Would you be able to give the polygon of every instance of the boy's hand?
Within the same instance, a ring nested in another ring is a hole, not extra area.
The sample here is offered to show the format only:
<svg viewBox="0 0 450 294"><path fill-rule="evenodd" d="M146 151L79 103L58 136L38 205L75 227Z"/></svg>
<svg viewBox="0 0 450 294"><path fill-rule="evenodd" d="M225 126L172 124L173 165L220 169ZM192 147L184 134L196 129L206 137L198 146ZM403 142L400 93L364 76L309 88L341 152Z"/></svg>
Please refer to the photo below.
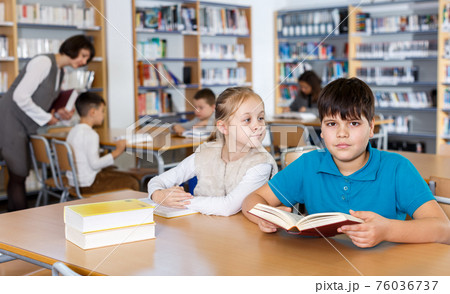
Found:
<svg viewBox="0 0 450 294"><path fill-rule="evenodd" d="M372 247L385 240L388 233L390 224L390 220L379 215L373 212L367 211L356 211L350 210L350 214L363 220L365 222L361 224L345 225L340 228L338 228L338 232L343 233L350 237L352 241L356 246L364 248L368 247Z"/></svg>
<svg viewBox="0 0 450 294"><path fill-rule="evenodd" d="M183 135L182 134L185 130L182 126L178 125L174 125L173 127L173 131L179 136Z"/></svg>
<svg viewBox="0 0 450 294"><path fill-rule="evenodd" d="M267 233L273 233L277 231L278 227L275 225L262 219L259 219L258 221L258 225L261 231ZM279 206L278 209L290 212L292 211L292 208L284 206Z"/></svg>
<svg viewBox="0 0 450 294"><path fill-rule="evenodd" d="M189 193L185 192L183 188L179 186L174 186L174 187L166 189L154 191L150 198L155 202L164 206L176 208L186 208L185 204L186 205L190 204L189 200L194 197Z"/></svg>
<svg viewBox="0 0 450 294"><path fill-rule="evenodd" d="M113 158L116 158L125 151L126 147L126 144L127 142L124 138L123 140L119 140L115 142L116 148L116 149L111 152Z"/></svg>

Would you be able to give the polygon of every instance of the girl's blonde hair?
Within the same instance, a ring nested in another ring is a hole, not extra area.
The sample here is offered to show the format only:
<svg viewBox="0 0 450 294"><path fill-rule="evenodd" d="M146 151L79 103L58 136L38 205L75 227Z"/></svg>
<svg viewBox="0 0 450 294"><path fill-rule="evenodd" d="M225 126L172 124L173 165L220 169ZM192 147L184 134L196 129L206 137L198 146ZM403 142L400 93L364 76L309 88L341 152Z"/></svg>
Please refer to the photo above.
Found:
<svg viewBox="0 0 450 294"><path fill-rule="evenodd" d="M245 101L250 98L256 98L260 100L262 105L264 106L263 101L259 95L255 93L252 89L245 87L230 87L223 91L218 97L216 101L215 114L215 125L220 120L226 122L236 113L240 106ZM208 141L223 140L224 138L222 133L218 130L216 126L210 137L209 136Z"/></svg>

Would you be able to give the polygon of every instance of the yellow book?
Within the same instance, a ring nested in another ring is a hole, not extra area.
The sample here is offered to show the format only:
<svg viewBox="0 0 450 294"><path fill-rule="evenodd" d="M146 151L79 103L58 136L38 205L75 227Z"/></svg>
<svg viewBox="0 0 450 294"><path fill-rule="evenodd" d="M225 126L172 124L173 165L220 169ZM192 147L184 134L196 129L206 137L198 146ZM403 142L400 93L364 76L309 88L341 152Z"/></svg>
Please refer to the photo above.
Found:
<svg viewBox="0 0 450 294"><path fill-rule="evenodd" d="M124 200L119 200L103 202L74 205L64 206L64 222L81 233L129 226L144 224L153 222L153 214L154 206L148 203L143 202L137 199L128 199Z"/></svg>

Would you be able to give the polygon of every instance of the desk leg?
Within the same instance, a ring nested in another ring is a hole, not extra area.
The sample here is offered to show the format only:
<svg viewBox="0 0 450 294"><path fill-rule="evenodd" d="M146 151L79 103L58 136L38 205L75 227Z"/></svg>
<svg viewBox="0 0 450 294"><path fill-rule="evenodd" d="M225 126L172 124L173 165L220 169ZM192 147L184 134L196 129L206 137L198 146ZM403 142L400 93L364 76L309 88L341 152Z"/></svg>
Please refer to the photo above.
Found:
<svg viewBox="0 0 450 294"><path fill-rule="evenodd" d="M12 258L11 260L14 259L19 259L36 265L47 269L52 269L52 265L36 260L30 258L14 253L7 251L3 249L0 249L0 253L8 256Z"/></svg>

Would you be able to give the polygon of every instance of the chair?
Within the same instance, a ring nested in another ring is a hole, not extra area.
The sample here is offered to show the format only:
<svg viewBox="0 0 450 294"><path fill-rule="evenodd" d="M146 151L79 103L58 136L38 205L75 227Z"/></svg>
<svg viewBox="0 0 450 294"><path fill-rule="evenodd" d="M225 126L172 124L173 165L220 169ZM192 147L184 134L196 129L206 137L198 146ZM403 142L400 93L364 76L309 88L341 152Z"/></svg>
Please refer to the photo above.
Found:
<svg viewBox="0 0 450 294"><path fill-rule="evenodd" d="M433 194L441 207L449 218L450 218L450 178L443 178L441 177L431 176L429 182L429 186Z"/></svg>
<svg viewBox="0 0 450 294"><path fill-rule="evenodd" d="M320 149L319 147L312 145L308 146L305 146L293 148L289 148L282 152L280 162L281 160L281 169L283 169L288 165L304 154L314 150L316 150Z"/></svg>
<svg viewBox="0 0 450 294"><path fill-rule="evenodd" d="M66 276L79 276L81 275L72 270L62 262L55 262L52 266L52 276L61 276L59 275Z"/></svg>
<svg viewBox="0 0 450 294"><path fill-rule="evenodd" d="M77 175L74 157L72 150L70 146L67 142L55 139L52 139L52 148L54 152L58 178L59 176L62 183L63 174L69 171L71 172L73 177L74 187L70 187L67 180L66 189L61 198L61 202L66 201L69 195L75 196L81 199L81 198L93 196L88 194L83 195L81 194L78 180Z"/></svg>
<svg viewBox="0 0 450 294"><path fill-rule="evenodd" d="M374 130L374 136L369 140L377 140L377 149L380 149L387 150L388 138L387 127L384 125L375 125ZM374 119L376 120L375 121L384 119L384 116L381 114L375 114Z"/></svg>
<svg viewBox="0 0 450 294"><path fill-rule="evenodd" d="M50 146L46 138L36 135L31 135L29 143L32 163L37 178L41 186L36 202L36 206L40 205L42 198L45 206L48 202L48 194L61 198L61 197L65 190L64 184L60 181L61 177L58 176ZM51 178L48 178L47 171L50 167L51 174ZM39 172L39 164L41 168ZM57 193L53 191L57 189Z"/></svg>
<svg viewBox="0 0 450 294"><path fill-rule="evenodd" d="M309 131L304 125L298 124L291 125L287 124L270 124L269 127L270 141L271 139L270 151L275 160L281 159L278 155L290 148L309 145Z"/></svg>

